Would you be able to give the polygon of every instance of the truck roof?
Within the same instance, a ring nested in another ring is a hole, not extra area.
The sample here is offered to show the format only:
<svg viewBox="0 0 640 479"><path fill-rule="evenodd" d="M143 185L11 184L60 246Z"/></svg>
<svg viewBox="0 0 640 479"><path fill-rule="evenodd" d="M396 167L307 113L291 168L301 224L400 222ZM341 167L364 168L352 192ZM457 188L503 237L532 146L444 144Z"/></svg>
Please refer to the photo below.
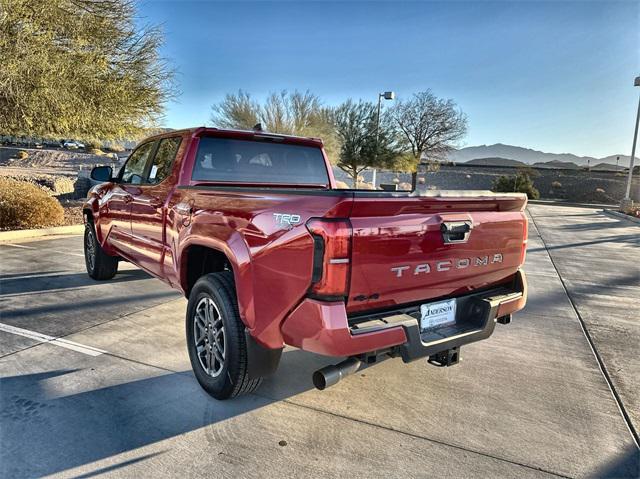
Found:
<svg viewBox="0 0 640 479"><path fill-rule="evenodd" d="M288 143L302 144L304 145L322 147L323 145L322 138L306 137L276 133L272 133L267 131L247 130L223 129L212 127L200 126L195 127L169 131L149 136L145 140L162 138L187 133L193 136L214 136L228 138L244 139L251 140L263 138L271 138Z"/></svg>

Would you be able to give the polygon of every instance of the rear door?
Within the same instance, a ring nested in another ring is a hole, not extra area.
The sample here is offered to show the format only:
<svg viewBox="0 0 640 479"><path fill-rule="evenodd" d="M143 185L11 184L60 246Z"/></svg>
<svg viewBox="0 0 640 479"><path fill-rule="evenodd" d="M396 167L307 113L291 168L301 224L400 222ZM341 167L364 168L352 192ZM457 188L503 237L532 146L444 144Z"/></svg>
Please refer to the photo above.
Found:
<svg viewBox="0 0 640 479"><path fill-rule="evenodd" d="M522 211L527 200L521 196L502 197L497 196L444 198L440 197L370 197L356 193L350 219L353 229L350 288L348 306L350 313L414 303L461 294L497 284L510 278L517 270L522 260L526 232L526 219Z"/></svg>

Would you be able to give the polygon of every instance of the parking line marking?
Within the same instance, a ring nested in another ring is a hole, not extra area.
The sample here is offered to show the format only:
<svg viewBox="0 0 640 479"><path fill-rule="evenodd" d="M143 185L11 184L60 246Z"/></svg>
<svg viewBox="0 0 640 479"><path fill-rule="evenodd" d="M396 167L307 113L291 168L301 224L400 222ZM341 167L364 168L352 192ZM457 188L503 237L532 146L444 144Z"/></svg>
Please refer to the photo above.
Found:
<svg viewBox="0 0 640 479"><path fill-rule="evenodd" d="M42 343L47 343L79 352L91 356L98 356L107 352L103 350L71 341L62 338L58 338L40 333L0 323L0 330L8 333L18 335L32 339Z"/></svg>
<svg viewBox="0 0 640 479"><path fill-rule="evenodd" d="M54 253L70 255L76 256L84 258L83 254L69 252L65 251L53 250L48 249L46 250L50 253ZM4 243L3 246L9 246L17 248L29 249L33 250L37 250L41 248L39 248L23 245L8 243Z"/></svg>

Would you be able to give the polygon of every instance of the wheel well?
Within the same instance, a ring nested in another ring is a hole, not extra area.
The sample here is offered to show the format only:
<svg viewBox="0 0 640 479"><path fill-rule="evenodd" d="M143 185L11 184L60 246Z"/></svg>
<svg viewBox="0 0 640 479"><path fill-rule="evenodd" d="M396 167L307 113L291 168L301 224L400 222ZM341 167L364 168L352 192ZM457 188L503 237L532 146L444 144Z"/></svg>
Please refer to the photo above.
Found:
<svg viewBox="0 0 640 479"><path fill-rule="evenodd" d="M227 270L232 271L231 265L226 255L218 250L198 245L194 245L189 247L186 253L186 268L186 282L185 293L187 297L198 279L202 276L209 273L223 271Z"/></svg>
<svg viewBox="0 0 640 479"><path fill-rule="evenodd" d="M83 210L83 215L85 218L87 223L93 223L93 213L91 209L86 208L84 209Z"/></svg>

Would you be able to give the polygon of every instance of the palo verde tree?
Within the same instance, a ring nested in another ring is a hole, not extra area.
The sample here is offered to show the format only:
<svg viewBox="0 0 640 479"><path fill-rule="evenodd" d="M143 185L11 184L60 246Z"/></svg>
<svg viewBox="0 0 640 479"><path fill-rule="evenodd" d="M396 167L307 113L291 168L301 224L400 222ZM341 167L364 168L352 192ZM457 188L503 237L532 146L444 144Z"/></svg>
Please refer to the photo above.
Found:
<svg viewBox="0 0 640 479"><path fill-rule="evenodd" d="M337 166L348 174L352 180L353 187L357 188L359 174L368 167L383 168L392 166L398 155L394 142L393 136L384 122L377 132L377 112L376 107L373 103L360 101L356 102L348 100L335 109L333 113L335 129L341 146Z"/></svg>
<svg viewBox="0 0 640 479"><path fill-rule="evenodd" d="M0 0L0 133L18 135L94 138L115 138L138 134L143 128L155 126L163 111L163 104L176 93L172 80L172 71L158 53L163 39L161 31L155 26L141 27L135 24L135 0Z"/></svg>
<svg viewBox="0 0 640 479"><path fill-rule="evenodd" d="M456 103L450 99L442 99L435 96L430 90L415 93L409 100L400 100L387 111L388 120L396 130L405 154L410 154L414 162L414 169L424 160L442 159L446 152L450 151L467 132L467 119L465 114L457 108ZM416 189L417 175L415 171L412 175L412 189Z"/></svg>
<svg viewBox="0 0 640 479"><path fill-rule="evenodd" d="M210 120L213 125L220 128L232 129L249 130L253 128L256 124L261 122L261 106L257 101L253 100L249 93L239 90L237 94L227 94L221 102L213 105Z"/></svg>
<svg viewBox="0 0 640 479"><path fill-rule="evenodd" d="M276 133L321 138L330 159L334 160L338 150L335 131L332 124L332 110L323 106L319 97L308 91L303 93L298 91L288 92L284 90L278 93L271 92L263 102L259 102L252 98L249 93L239 90L237 94L227 94L221 102L213 105L210 120L213 125L222 128L250 130L259 122L265 131Z"/></svg>

